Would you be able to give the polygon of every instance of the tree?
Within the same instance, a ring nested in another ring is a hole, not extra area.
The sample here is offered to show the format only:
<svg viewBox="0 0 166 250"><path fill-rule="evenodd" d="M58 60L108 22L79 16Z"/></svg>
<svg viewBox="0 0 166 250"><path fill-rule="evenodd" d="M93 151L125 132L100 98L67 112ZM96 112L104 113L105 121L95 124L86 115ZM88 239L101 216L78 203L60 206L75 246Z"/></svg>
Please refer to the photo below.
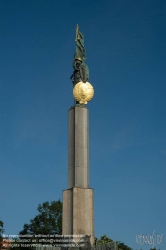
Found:
<svg viewBox="0 0 166 250"><path fill-rule="evenodd" d="M101 236L102 237L98 240L95 236L95 242L96 240L97 245L105 244L111 242L112 242L114 241L105 235Z"/></svg>
<svg viewBox="0 0 166 250"><path fill-rule="evenodd" d="M117 242L118 248L120 250L131 250L133 249L129 247L122 242L120 241Z"/></svg>
<svg viewBox="0 0 166 250"><path fill-rule="evenodd" d="M24 224L23 229L23 230L18 233L23 235L26 234L41 234L45 235L50 234L62 234L62 203L59 198L59 200L57 201L52 201L50 204L48 201L41 204L39 204L37 209L39 212L39 213L35 218L30 220L30 224Z"/></svg>
<svg viewBox="0 0 166 250"><path fill-rule="evenodd" d="M101 236L99 240L95 237L95 241L96 245L100 245L105 244L110 242L114 242L112 239L105 235ZM118 248L118 250L129 250L133 249L129 247L120 241L118 241L117 243L116 241Z"/></svg>
<svg viewBox="0 0 166 250"><path fill-rule="evenodd" d="M3 227L4 225L4 224L0 219L0 238L1 236L4 231Z"/></svg>
<svg viewBox="0 0 166 250"><path fill-rule="evenodd" d="M3 238L2 235L4 231L4 227L3 229L4 224L0 219L0 248L1 250L2 242Z"/></svg>

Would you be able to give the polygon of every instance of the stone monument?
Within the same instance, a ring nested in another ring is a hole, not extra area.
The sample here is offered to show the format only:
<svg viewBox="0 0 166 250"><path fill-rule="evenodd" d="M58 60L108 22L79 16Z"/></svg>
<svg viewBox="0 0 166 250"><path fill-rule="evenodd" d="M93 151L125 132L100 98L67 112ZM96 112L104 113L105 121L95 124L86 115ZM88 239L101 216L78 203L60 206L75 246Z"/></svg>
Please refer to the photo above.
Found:
<svg viewBox="0 0 166 250"><path fill-rule="evenodd" d="M75 101L74 105L69 110L69 128L68 151L68 189L63 191L63 203L62 226L62 235L86 235L90 236L90 240L91 246L94 245L94 191L89 185L89 112L86 104L93 98L94 92L92 85L88 82L89 78L89 71L88 67L85 63L86 57L86 53L84 45L84 38L83 34L79 31L78 24L76 30L76 51L74 55L73 64L74 71L71 77L73 84L73 93Z"/></svg>

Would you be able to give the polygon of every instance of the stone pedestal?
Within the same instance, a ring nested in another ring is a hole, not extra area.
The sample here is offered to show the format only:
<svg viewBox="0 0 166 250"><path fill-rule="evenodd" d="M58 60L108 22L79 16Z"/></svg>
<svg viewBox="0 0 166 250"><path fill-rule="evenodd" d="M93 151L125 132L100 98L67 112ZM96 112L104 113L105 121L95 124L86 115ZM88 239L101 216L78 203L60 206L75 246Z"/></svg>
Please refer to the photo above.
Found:
<svg viewBox="0 0 166 250"><path fill-rule="evenodd" d="M72 188L67 190L63 190L63 222L62 227L63 231L62 234L65 235L71 235L75 234L84 235L91 235L90 239L91 245L94 245L94 190L89 188L90 189L75 187Z"/></svg>
<svg viewBox="0 0 166 250"><path fill-rule="evenodd" d="M88 110L86 106L72 106L69 111L69 134L68 157L68 189L63 191L63 215L62 234L65 235L81 234L82 235L91 235L90 242L91 240L91 245L94 245L94 190L89 187L89 131Z"/></svg>

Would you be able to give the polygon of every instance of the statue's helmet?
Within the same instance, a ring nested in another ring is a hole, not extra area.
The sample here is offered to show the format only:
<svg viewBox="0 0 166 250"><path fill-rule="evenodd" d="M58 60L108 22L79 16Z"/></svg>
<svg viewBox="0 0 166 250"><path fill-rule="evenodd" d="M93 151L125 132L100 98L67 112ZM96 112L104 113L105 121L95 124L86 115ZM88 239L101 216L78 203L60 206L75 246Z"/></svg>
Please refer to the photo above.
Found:
<svg viewBox="0 0 166 250"><path fill-rule="evenodd" d="M82 62L82 59L78 57L79 58L75 58L75 61L78 60Z"/></svg>

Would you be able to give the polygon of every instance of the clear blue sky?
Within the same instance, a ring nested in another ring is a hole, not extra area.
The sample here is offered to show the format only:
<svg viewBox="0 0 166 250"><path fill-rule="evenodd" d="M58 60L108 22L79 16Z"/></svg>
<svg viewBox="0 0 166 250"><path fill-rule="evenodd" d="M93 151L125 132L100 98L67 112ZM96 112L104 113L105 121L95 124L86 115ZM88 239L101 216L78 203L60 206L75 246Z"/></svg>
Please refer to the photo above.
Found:
<svg viewBox="0 0 166 250"><path fill-rule="evenodd" d="M85 44L90 75L89 82L94 86L95 92L94 98L88 105L90 116L90 185L95 191L95 236L99 237L104 234L115 240L121 241L135 249L150 249L151 246L138 245L135 239L137 234L152 234L155 229L156 234L163 234L166 238L166 79L166 2L162 0L104 0L100 1L50 0L0 0L0 169L0 219L5 223L5 234L17 234L37 213L37 204L47 201L62 199L62 190L67 189L68 145L68 109L73 105L72 84L69 78L73 71L72 62L75 49L75 27L77 23L85 37ZM157 248L164 249L160 244Z"/></svg>

